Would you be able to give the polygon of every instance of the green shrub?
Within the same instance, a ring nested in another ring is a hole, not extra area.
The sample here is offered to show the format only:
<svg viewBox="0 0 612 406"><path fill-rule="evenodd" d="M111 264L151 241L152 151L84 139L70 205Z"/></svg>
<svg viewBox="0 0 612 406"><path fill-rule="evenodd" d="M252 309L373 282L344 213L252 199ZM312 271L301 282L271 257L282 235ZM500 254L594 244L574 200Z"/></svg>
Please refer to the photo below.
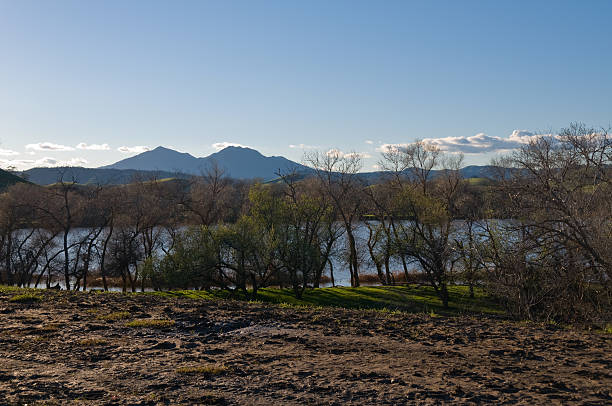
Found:
<svg viewBox="0 0 612 406"><path fill-rule="evenodd" d="M9 299L10 302L21 303L34 303L42 301L42 297L38 295L30 293L26 293L24 294L16 295Z"/></svg>

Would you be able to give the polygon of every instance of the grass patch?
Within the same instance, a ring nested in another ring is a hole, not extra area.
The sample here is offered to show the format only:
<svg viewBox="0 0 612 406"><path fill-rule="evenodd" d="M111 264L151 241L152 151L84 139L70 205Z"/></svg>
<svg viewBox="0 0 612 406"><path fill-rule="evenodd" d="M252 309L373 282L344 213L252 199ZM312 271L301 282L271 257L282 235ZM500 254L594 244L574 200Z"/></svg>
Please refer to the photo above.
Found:
<svg viewBox="0 0 612 406"><path fill-rule="evenodd" d="M475 298L469 298L469 290L467 286L449 286L449 308L445 309L433 288L429 286L407 285L409 286L379 286L354 288L344 287L310 289L305 291L301 299L296 298L291 289L266 288L258 290L258 294L255 299L251 294L245 295L241 292L213 291L188 291L156 292L150 293L168 297L181 297L193 299L235 299L279 304L283 306L300 307L336 307L354 309L372 309L388 312L431 313L442 315L482 314L501 315L505 314L503 308L481 290L476 288Z"/></svg>
<svg viewBox="0 0 612 406"><path fill-rule="evenodd" d="M126 324L127 327L142 328L169 328L175 326L175 321L166 319L142 319L140 320L135 320Z"/></svg>
<svg viewBox="0 0 612 406"><path fill-rule="evenodd" d="M36 303L42 301L42 297L36 294L30 293L26 293L22 294L16 295L9 299L10 302L19 303Z"/></svg>
<svg viewBox="0 0 612 406"><path fill-rule="evenodd" d="M116 321L123 320L131 318L131 314L129 312L125 311L120 311L122 312L115 312L105 315L101 315L97 317L95 317L99 320L112 321Z"/></svg>
<svg viewBox="0 0 612 406"><path fill-rule="evenodd" d="M42 326L39 330L43 332L54 332L58 331L64 327L64 324L55 322L56 323L48 323Z"/></svg>
<svg viewBox="0 0 612 406"><path fill-rule="evenodd" d="M227 372L228 368L224 366L212 365L204 366L182 367L177 369L176 371L178 374L189 375L194 375L215 376L223 374Z"/></svg>
<svg viewBox="0 0 612 406"><path fill-rule="evenodd" d="M105 340L101 338L88 338L80 341L79 340L79 345L85 347L90 347L103 346L109 343Z"/></svg>

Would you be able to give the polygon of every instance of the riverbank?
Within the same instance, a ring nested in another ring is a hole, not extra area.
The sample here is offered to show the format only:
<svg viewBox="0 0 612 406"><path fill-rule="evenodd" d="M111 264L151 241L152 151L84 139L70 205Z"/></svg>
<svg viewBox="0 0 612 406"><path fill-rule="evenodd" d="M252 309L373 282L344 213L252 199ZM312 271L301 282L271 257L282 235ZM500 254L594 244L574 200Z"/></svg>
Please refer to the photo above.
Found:
<svg viewBox="0 0 612 406"><path fill-rule="evenodd" d="M11 404L63 404L81 401L85 404L293 404L384 404L523 403L605 404L611 401L612 335L533 323L515 323L490 315L443 316L436 312L430 314L317 307L303 307L221 299L201 300L190 298L187 293L159 294L128 294L42 291L0 288L0 398Z"/></svg>
<svg viewBox="0 0 612 406"><path fill-rule="evenodd" d="M449 286L449 308L444 308L441 301L432 286L414 285L402 286L363 286L358 288L344 287L330 287L305 290L301 299L296 298L291 289L266 288L260 289L255 297L250 290L246 295L242 291L230 292L223 290L201 291L191 290L147 293L165 297L213 300L222 299L233 299L296 306L333 307L349 309L370 309L393 312L422 313L452 316L478 314L484 314L494 316L504 316L504 311L502 307L480 289L475 289L475 298L469 298L469 287L456 285Z"/></svg>

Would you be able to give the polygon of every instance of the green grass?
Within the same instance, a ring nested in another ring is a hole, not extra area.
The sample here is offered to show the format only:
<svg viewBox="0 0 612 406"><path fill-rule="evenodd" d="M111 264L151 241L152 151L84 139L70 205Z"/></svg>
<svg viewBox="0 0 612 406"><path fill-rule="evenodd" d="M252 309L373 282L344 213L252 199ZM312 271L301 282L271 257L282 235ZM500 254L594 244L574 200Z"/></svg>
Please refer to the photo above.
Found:
<svg viewBox="0 0 612 406"><path fill-rule="evenodd" d="M469 185L474 186L488 186L494 183L491 179L487 178L480 177L477 177L473 178L467 178L466 181Z"/></svg>
<svg viewBox="0 0 612 406"><path fill-rule="evenodd" d="M388 312L424 313L442 315L482 314L497 315L505 315L502 307L480 289L475 289L475 298L470 300L468 286L449 286L449 309L444 309L440 300L432 287L426 286L408 285L410 286L380 286L352 288L348 287L323 288L306 290L302 299L296 299L291 289L266 288L258 290L258 295L253 297L251 291L246 295L241 292L231 292L224 290L203 291L191 290L163 292L148 292L143 294L175 298L184 298L204 300L230 299L271 303L294 307L304 306L313 307L335 307L353 309L371 309ZM172 327L168 324L155 326L155 323L173 323L173 320L157 321L147 319L135 320L126 325L132 327L155 327L159 328ZM101 320L115 321L127 319L131 316L126 312L118 312L97 316ZM34 294L28 290L6 287L0 287L0 293L27 292L23 294Z"/></svg>
<svg viewBox="0 0 612 406"><path fill-rule="evenodd" d="M373 309L385 311L418 312L433 313L443 315L450 315L482 313L500 315L505 313L502 308L480 290L476 289L476 295L475 299L470 299L468 288L463 286L449 286L450 301L448 309L444 309L441 302L433 288L426 286L378 286L353 288L347 287L325 288L314 289L305 291L302 299L295 298L292 290L272 288L259 289L256 299L251 295L246 296L241 292L237 292L232 295L226 291L189 291L155 292L150 293L162 296L212 300L219 299L257 300L262 302L296 306L335 307L354 309Z"/></svg>
<svg viewBox="0 0 612 406"><path fill-rule="evenodd" d="M10 302L23 303L34 303L42 301L42 297L39 295L32 293L26 293L22 294L16 295L9 299Z"/></svg>
<svg viewBox="0 0 612 406"><path fill-rule="evenodd" d="M126 324L127 327L144 328L167 328L175 326L175 321L166 319L142 319L140 320L135 320Z"/></svg>

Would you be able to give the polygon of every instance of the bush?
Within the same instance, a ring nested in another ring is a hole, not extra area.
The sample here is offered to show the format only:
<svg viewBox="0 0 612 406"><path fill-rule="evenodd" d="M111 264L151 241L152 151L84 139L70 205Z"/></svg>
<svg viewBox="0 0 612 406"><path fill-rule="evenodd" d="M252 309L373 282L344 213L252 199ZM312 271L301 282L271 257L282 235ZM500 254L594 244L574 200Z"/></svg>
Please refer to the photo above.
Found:
<svg viewBox="0 0 612 406"><path fill-rule="evenodd" d="M34 303L42 301L42 297L38 295L30 293L26 293L24 294L16 295L9 299L10 302L21 303Z"/></svg>

